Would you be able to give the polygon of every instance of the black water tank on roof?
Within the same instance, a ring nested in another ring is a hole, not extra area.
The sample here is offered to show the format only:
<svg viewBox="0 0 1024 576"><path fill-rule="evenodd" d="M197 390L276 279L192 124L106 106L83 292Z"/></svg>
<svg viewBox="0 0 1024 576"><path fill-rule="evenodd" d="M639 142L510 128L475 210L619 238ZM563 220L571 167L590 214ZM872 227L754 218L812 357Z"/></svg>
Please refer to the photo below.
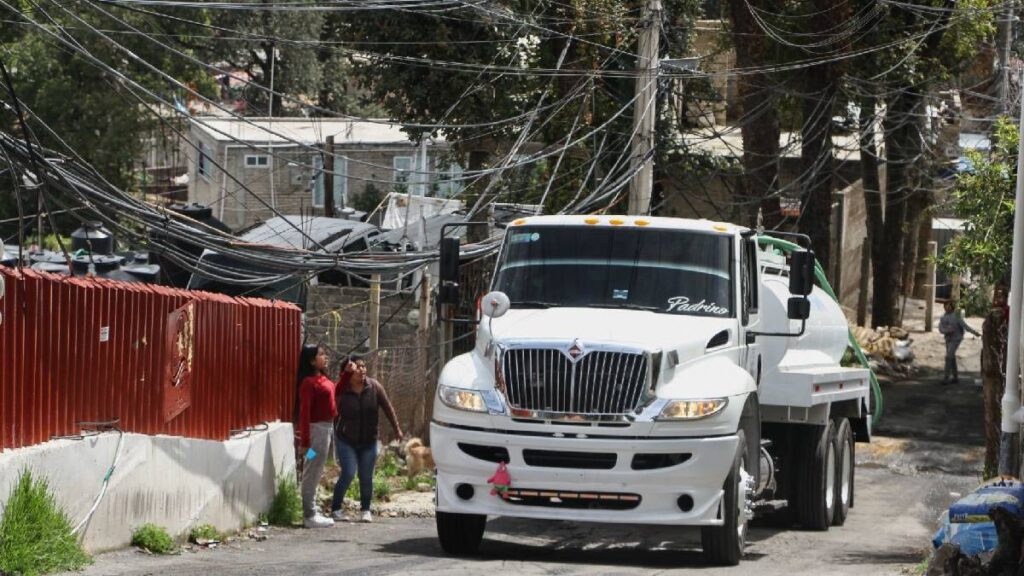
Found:
<svg viewBox="0 0 1024 576"><path fill-rule="evenodd" d="M114 239L110 232L104 228L101 222L85 222L82 227L72 232L71 237L72 251L84 250L94 254L112 254L114 250Z"/></svg>
<svg viewBox="0 0 1024 576"><path fill-rule="evenodd" d="M124 259L119 256L96 254L83 254L72 257L72 267L75 274L86 274L89 270L90 264L93 264L97 275L103 275L119 268Z"/></svg>

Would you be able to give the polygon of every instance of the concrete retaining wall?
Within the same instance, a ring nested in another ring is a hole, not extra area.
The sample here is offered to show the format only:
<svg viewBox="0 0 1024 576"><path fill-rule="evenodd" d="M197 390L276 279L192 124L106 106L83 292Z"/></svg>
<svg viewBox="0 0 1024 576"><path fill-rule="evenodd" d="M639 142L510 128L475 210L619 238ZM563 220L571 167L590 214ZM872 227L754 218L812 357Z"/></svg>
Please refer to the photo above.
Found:
<svg viewBox="0 0 1024 576"><path fill-rule="evenodd" d="M272 423L267 430L224 442L164 436L125 434L119 460L105 496L84 531L84 546L93 553L129 545L132 531L148 521L163 527L174 536L185 534L193 525L209 523L221 530L237 530L269 509L275 491L277 475L296 473L291 423ZM119 435L113 432L78 440L56 440L40 445L0 453L0 512L22 470L28 468L36 475L46 477L59 503L63 505L74 526L88 512L114 459Z"/></svg>

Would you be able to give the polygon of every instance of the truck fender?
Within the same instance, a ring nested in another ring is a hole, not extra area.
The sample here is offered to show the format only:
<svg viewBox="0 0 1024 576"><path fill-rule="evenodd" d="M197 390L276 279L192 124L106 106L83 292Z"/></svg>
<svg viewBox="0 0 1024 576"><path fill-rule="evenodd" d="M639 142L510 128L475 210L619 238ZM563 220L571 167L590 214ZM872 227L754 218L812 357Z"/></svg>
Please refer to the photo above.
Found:
<svg viewBox="0 0 1024 576"><path fill-rule="evenodd" d="M746 462L754 463L748 471L754 478L754 488L760 485L760 468L757 464L760 460L761 431L760 408L757 393L752 393L747 396L738 428L744 432L746 444Z"/></svg>

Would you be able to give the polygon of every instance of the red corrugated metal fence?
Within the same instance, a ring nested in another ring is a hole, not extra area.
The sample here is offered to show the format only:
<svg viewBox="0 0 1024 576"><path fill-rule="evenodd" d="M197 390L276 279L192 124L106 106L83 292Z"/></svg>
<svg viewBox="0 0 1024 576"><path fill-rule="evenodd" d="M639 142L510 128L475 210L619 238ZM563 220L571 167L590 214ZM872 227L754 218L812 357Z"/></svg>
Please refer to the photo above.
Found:
<svg viewBox="0 0 1024 576"><path fill-rule="evenodd" d="M165 434L223 440L233 431L271 420L291 420L294 397L294 382L301 329L301 311L291 304L97 279L74 278L0 267L7 289L0 306L0 449L38 444L54 437L80 433L79 422L120 419L121 430L149 434ZM168 383L169 315L192 301L192 355L187 385L188 407L166 422L164 404Z"/></svg>

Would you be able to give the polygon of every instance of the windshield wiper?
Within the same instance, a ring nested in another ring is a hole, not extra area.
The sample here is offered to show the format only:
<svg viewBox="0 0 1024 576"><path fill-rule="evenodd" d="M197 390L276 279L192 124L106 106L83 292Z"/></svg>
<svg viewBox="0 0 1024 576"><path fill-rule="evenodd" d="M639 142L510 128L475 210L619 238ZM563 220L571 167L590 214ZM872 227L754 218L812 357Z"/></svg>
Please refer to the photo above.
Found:
<svg viewBox="0 0 1024 576"><path fill-rule="evenodd" d="M512 307L525 308L537 308L544 309L552 307L557 306L557 304L548 302L538 301L513 301L510 303Z"/></svg>
<svg viewBox="0 0 1024 576"><path fill-rule="evenodd" d="M637 310L657 312L662 310L659 307L632 303L620 303L618 304L589 304L585 307L604 308L617 308Z"/></svg>

